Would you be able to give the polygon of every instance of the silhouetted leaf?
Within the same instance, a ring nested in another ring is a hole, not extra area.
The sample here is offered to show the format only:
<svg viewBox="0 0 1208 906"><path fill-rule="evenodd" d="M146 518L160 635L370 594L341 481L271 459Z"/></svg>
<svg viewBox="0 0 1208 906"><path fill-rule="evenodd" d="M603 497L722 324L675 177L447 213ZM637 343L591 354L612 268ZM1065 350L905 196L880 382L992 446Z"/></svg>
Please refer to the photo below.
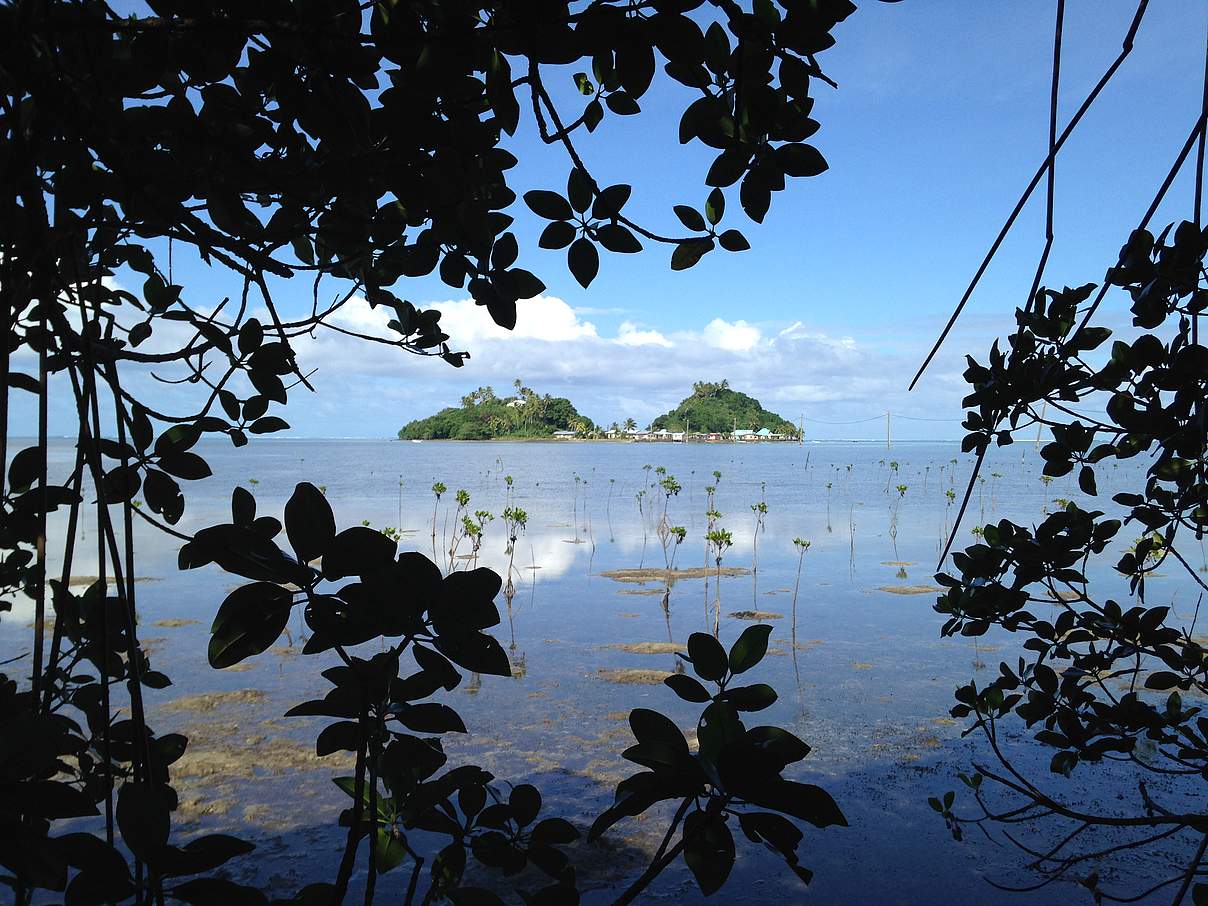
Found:
<svg viewBox="0 0 1208 906"><path fill-rule="evenodd" d="M788 143L777 148L775 154L777 162L786 175L797 177L806 177L815 176L825 171L828 167L824 158L818 150L810 145L795 143Z"/></svg>
<svg viewBox="0 0 1208 906"><path fill-rule="evenodd" d="M759 663L766 654L768 646L768 640L772 627L768 625L756 625L746 628L731 648L729 655L729 669L734 674L740 674L750 669Z"/></svg>
<svg viewBox="0 0 1208 906"><path fill-rule="evenodd" d="M129 782L124 784L119 791L116 808L116 818L123 839L134 853L144 859L148 859L167 842L170 828L170 810L175 800L175 795L170 788L156 784Z"/></svg>
<svg viewBox="0 0 1208 906"><path fill-rule="evenodd" d="M693 266L707 253L713 249L714 244L712 239L694 239L678 243L672 255L671 264L672 270L684 270Z"/></svg>
<svg viewBox="0 0 1208 906"><path fill-rule="evenodd" d="M555 221L564 221L569 220L574 216L570 204L566 199L554 192L546 190L533 190L525 193L524 200L530 209L539 216Z"/></svg>
<svg viewBox="0 0 1208 906"><path fill-rule="evenodd" d="M734 842L727 824L721 816L700 811L690 812L684 823L683 838L685 843L684 852L685 861L692 872L703 895L710 896L723 886L729 875L735 860Z"/></svg>
<svg viewBox="0 0 1208 906"><path fill-rule="evenodd" d="M336 525L333 512L324 494L310 482L300 482L296 487L285 507L284 515L287 536L300 562L307 563L324 555L336 535Z"/></svg>
<svg viewBox="0 0 1208 906"><path fill-rule="evenodd" d="M725 650L717 640L710 635L698 632L690 635L688 642L688 654L694 670L702 679L714 681L719 680L725 675L728 665L728 660Z"/></svg>
<svg viewBox="0 0 1208 906"><path fill-rule="evenodd" d="M675 205L673 208L674 212L683 225L689 230L698 231L704 231L707 227L704 217L695 209L686 205Z"/></svg>
<svg viewBox="0 0 1208 906"><path fill-rule="evenodd" d="M393 560L397 547L397 543L376 530L361 526L355 526L338 533L331 541L323 553L322 571L328 581L355 575L363 575L381 568L386 563Z"/></svg>
<svg viewBox="0 0 1208 906"><path fill-rule="evenodd" d="M571 244L575 239L577 232L575 226L568 222L558 220L547 225L539 238L539 247L547 249L561 249Z"/></svg>
<svg viewBox="0 0 1208 906"><path fill-rule="evenodd" d="M734 229L730 229L721 233L717 239L722 248L731 252L738 252L748 250L750 247L749 243L740 231Z"/></svg>
<svg viewBox="0 0 1208 906"><path fill-rule="evenodd" d="M216 669L228 667L265 650L275 642L285 627L289 616L292 596L287 590L269 582L256 582L241 587L230 593L220 607L213 622L208 652L209 663Z"/></svg>
<svg viewBox="0 0 1208 906"><path fill-rule="evenodd" d="M568 251L568 266L572 274L583 288L587 289L599 271L599 255L593 243L588 238L580 237L573 242Z"/></svg>
<svg viewBox="0 0 1208 906"><path fill-rule="evenodd" d="M707 689L698 681L684 674L672 674L664 679L664 684L671 688L680 698L686 701L700 703L711 701L711 696Z"/></svg>

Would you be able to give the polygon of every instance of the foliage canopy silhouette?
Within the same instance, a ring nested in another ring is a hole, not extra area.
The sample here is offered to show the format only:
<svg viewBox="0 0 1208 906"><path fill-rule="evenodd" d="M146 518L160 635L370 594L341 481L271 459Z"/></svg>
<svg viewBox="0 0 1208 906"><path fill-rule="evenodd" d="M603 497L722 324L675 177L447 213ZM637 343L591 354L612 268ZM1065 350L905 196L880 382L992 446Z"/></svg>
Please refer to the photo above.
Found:
<svg viewBox="0 0 1208 906"><path fill-rule="evenodd" d="M0 686L0 756L0 879L25 904L40 890L63 891L66 902L267 902L266 895L212 873L252 846L221 834L173 843L171 767L189 741L148 727L143 694L171 684L138 639L134 521L143 519L182 539L181 568L212 563L247 580L216 608L208 658L220 670L267 649L299 606L312 631L308 651L335 650L328 695L291 711L335 719L317 738L317 752L354 751L355 775L338 782L352 802L341 818L348 840L336 879L306 885L292 902L342 902L360 852L368 851L365 902L372 900L380 874L410 862L403 901L499 902L498 894L459 886L468 856L509 876L532 862L551 882L523 895L529 903L576 902L574 874L559 848L579 833L561 818L539 818L540 794L528 785L505 789L475 765L446 767L439 735L465 729L453 709L424 699L461 681L456 668L506 675L509 661L491 635L501 578L487 570L441 572L429 559L362 525L340 530L320 489L300 482L282 516L260 514L249 491L233 490L230 523L180 533L188 484L211 475L197 441L223 434L236 446L289 427L278 412L311 376L293 349L299 336L327 330L460 366L468 354L441 328L439 312L419 310L403 297L406 279L436 273L509 329L545 283L522 266L512 217L526 208L546 223L540 245L565 249L571 275L588 287L605 252L632 254L647 244L669 246L671 268L689 268L715 249L742 252L748 240L724 219L728 207L759 223L790 178L818 175L827 164L810 139L813 86L829 81L815 61L854 6L846 0L592 2L413 0L153 0L130 16L99 0L9 0L0 4L0 373L0 458L8 459L9 394L32 393L39 413L38 444L13 454L3 482L3 610L22 592L36 603L31 653ZM736 817L748 839L776 850L801 877L794 817L821 826L844 822L827 793L780 777L809 748L781 729L745 726L738 714L771 704L766 688L727 685L763 655L750 629L716 666L720 643L695 641L685 656L719 691L709 694L697 752L652 711L635 710L629 759L647 768L618 788L617 803L593 832L666 799L680 800L664 849L621 899L634 898L668 862L682 855L707 893L723 884L736 855L730 828ZM627 214L630 186L598 184L582 146L607 118L640 115L644 95L663 74L692 92L679 121L680 139L714 149L702 203L674 205L674 230L645 227ZM522 208L507 178L517 159L506 146L524 117L569 159L566 183L526 192ZM60 392L79 416L74 468L61 484L47 475L48 399ZM197 389L197 408L170 412L155 394L131 393L130 375L144 372ZM357 333L331 319L357 295L391 314L388 337ZM215 306L202 287L176 282L176 257L203 262L238 289ZM77 595L68 582L83 529L98 540L99 580ZM59 578L47 575L48 515L65 510L67 526ZM311 311L288 311L278 300L291 280L309 285ZM99 814L98 832L58 833L60 820ZM434 855L411 847L417 827L449 839ZM553 100L568 85L580 100L571 114ZM382 638L384 652L356 648Z"/></svg>

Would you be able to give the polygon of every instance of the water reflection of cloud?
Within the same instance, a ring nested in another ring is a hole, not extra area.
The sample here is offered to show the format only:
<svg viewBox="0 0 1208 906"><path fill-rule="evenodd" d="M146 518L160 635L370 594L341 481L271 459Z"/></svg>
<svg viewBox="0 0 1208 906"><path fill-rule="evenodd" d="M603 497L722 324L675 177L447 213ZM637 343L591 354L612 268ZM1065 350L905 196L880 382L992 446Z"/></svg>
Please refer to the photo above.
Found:
<svg viewBox="0 0 1208 906"><path fill-rule="evenodd" d="M527 582L533 565L540 567L540 578L557 578L569 573L577 558L590 556L591 543L580 529L581 544L568 543L574 536L574 528L568 525L565 529L553 532L537 532L528 530L518 538L513 562L514 582L518 586ZM506 577L509 561L505 548L505 538L502 530L493 531L488 527L475 564L479 567L487 567ZM417 550L431 558L431 546L425 547L422 540L404 540L399 549ZM464 569L471 560L457 560L457 569ZM462 554L469 553L469 543L463 543L458 550ZM438 564L444 569L448 564L438 555Z"/></svg>

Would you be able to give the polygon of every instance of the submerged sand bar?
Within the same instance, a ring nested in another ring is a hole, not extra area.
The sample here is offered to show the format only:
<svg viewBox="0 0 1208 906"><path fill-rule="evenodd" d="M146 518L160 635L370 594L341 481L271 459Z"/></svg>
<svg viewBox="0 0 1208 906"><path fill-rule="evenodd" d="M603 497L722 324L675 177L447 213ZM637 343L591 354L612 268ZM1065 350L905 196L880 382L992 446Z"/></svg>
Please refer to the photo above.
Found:
<svg viewBox="0 0 1208 906"><path fill-rule="evenodd" d="M675 568L670 570L663 568L649 567L647 568L629 568L603 571L599 575L620 582L628 582L643 583L653 581L663 581L673 583L682 579L695 579L715 577L719 574L718 568L712 567ZM751 570L741 567L721 567L720 572L721 577L731 577L749 575Z"/></svg>

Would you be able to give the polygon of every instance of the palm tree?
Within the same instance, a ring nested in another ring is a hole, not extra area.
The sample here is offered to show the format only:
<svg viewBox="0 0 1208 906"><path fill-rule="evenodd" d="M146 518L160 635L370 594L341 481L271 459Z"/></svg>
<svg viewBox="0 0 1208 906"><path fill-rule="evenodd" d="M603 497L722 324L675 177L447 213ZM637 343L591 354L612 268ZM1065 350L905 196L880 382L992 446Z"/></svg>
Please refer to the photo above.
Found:
<svg viewBox="0 0 1208 906"><path fill-rule="evenodd" d="M625 431L631 431L637 429L637 422L631 417L626 419L623 426Z"/></svg>

